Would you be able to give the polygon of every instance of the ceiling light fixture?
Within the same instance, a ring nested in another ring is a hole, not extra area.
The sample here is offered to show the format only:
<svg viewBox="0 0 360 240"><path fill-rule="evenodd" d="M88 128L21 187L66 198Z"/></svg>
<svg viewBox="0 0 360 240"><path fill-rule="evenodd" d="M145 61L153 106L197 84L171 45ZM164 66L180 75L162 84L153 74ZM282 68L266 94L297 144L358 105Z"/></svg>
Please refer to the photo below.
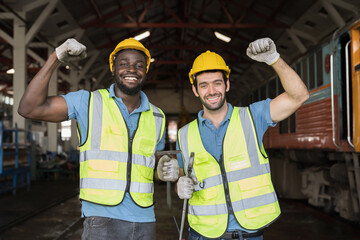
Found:
<svg viewBox="0 0 360 240"><path fill-rule="evenodd" d="M14 74L15 72L14 68L10 68L12 69L9 69L5 72L8 74Z"/></svg>
<svg viewBox="0 0 360 240"><path fill-rule="evenodd" d="M231 38L218 32L214 32L215 36L219 39L223 41L228 43L229 42L231 41Z"/></svg>
<svg viewBox="0 0 360 240"><path fill-rule="evenodd" d="M134 39L139 41L150 36L150 31L146 31L146 32L140 34L134 37Z"/></svg>
<svg viewBox="0 0 360 240"><path fill-rule="evenodd" d="M151 63L155 61L154 57L153 59L152 57L150 61Z"/></svg>

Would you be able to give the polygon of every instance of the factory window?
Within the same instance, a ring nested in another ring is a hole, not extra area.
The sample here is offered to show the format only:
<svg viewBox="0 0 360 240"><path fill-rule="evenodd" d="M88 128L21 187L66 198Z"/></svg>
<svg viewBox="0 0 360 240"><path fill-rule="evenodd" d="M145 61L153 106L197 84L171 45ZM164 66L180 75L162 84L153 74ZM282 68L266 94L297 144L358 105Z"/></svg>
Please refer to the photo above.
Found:
<svg viewBox="0 0 360 240"><path fill-rule="evenodd" d="M295 133L296 131L296 118L295 113L293 114L289 117L290 125L290 133Z"/></svg>
<svg viewBox="0 0 360 240"><path fill-rule="evenodd" d="M308 62L306 58L302 63L302 79L305 85L308 86L308 66L307 62Z"/></svg>
<svg viewBox="0 0 360 240"><path fill-rule="evenodd" d="M296 112L289 117L285 119L279 123L279 128L280 134L295 133L296 131Z"/></svg>
<svg viewBox="0 0 360 240"><path fill-rule="evenodd" d="M276 79L272 79L271 81L270 79L270 82L268 86L268 92L269 92L268 96L270 99L274 99L276 96Z"/></svg>
<svg viewBox="0 0 360 240"><path fill-rule="evenodd" d="M296 71L300 77L302 77L301 68L301 63L297 63L296 66Z"/></svg>
<svg viewBox="0 0 360 240"><path fill-rule="evenodd" d="M314 54L309 57L309 88L310 90L315 88L315 63L314 59L315 55Z"/></svg>
<svg viewBox="0 0 360 240"><path fill-rule="evenodd" d="M322 56L322 49L316 53L316 64L317 68L316 66L317 73L316 71L317 83L317 87L319 87L323 85L323 72L322 61L323 63Z"/></svg>
<svg viewBox="0 0 360 240"><path fill-rule="evenodd" d="M70 140L71 134L71 120L67 120L69 121L65 121L61 122L61 137L62 141L66 141Z"/></svg>
<svg viewBox="0 0 360 240"><path fill-rule="evenodd" d="M285 91L279 78L277 78L278 93L278 95L279 95L284 92L285 92Z"/></svg>
<svg viewBox="0 0 360 240"><path fill-rule="evenodd" d="M250 92L249 100L249 104L254 102L255 101L254 98L255 100L254 93L253 91L251 94Z"/></svg>
<svg viewBox="0 0 360 240"><path fill-rule="evenodd" d="M250 103L251 94L249 94L241 98L241 101L239 101L238 106L245 107L243 106L248 106Z"/></svg>
<svg viewBox="0 0 360 240"><path fill-rule="evenodd" d="M254 100L253 98L254 102L259 101L260 95L260 90L258 89L254 91Z"/></svg>
<svg viewBox="0 0 360 240"><path fill-rule="evenodd" d="M288 133L288 119L289 118L285 119L279 123L279 126L280 134L284 134Z"/></svg>

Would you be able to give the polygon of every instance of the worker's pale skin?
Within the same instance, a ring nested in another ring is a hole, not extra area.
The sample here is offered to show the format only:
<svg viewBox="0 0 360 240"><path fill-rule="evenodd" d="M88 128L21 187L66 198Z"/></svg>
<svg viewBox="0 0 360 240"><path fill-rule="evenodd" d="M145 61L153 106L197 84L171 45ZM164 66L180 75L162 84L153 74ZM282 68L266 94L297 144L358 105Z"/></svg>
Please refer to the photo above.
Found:
<svg viewBox="0 0 360 240"><path fill-rule="evenodd" d="M296 72L280 58L272 66L278 75L285 91L270 102L270 114L273 122L279 122L285 119L295 112L308 98L309 94L304 84ZM199 97L202 103L204 112L203 117L211 120L215 127L217 128L221 122L225 117L228 110L227 102L225 96L230 89L230 81L227 80L226 88L222 73L220 72L206 72L202 73L197 76L197 89L193 85L192 89L196 97Z"/></svg>
<svg viewBox="0 0 360 240"><path fill-rule="evenodd" d="M306 87L301 79L295 71L280 57L275 63L271 65L278 75L285 91L270 102L270 113L272 121L276 123L285 119L295 112L309 97L309 94ZM228 110L227 102L225 97L227 92L230 90L230 81L227 80L226 88L222 72L218 71L219 72L205 72L198 75L196 79L197 90L193 84L192 87L193 93L199 98L202 103L204 112L203 117L210 120L216 128L217 128L225 117ZM181 167L179 176L185 176L184 172Z"/></svg>

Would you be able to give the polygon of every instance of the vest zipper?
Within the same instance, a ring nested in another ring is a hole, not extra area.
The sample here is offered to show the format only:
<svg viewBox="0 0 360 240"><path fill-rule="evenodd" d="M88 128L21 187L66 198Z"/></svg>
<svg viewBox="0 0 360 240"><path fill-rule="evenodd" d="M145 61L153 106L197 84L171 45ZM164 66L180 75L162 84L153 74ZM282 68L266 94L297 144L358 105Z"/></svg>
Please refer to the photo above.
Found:
<svg viewBox="0 0 360 240"><path fill-rule="evenodd" d="M128 153L127 170L127 182L125 190L125 192L130 192L131 177L132 163L132 146L134 137L139 126L140 119L141 115L141 112L137 122L137 126L135 130L134 131L132 136L130 136L130 131L125 121L124 119L124 121L127 128L128 138Z"/></svg>
<svg viewBox="0 0 360 240"><path fill-rule="evenodd" d="M220 159L219 165L220 165L222 180L223 178L223 184L225 193L226 203L229 213L234 215L233 209L231 203L230 195L229 192L229 188L226 173L224 165L223 154L221 154Z"/></svg>
<svg viewBox="0 0 360 240"><path fill-rule="evenodd" d="M132 157L132 147L133 137L130 137L129 128L128 131L128 153L127 170L127 183L126 187L125 192L129 192L131 180Z"/></svg>

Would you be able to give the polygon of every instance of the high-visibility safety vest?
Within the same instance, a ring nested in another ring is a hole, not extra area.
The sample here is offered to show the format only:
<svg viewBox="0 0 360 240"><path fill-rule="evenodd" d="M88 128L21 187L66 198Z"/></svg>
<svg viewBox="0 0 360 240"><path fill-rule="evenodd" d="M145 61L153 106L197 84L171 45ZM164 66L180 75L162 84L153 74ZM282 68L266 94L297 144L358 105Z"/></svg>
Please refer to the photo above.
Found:
<svg viewBox="0 0 360 240"><path fill-rule="evenodd" d="M271 179L268 158L263 148L259 148L255 127L249 109L234 107L226 133L223 141L221 158L219 162L210 154L205 150L201 139L197 120L193 121L179 130L179 145L182 152L184 164L184 172L187 173L188 164L191 152L194 152L194 158L192 174L196 176L198 182L189 201L188 214L188 221L191 228L200 234L208 238L218 238L227 230L228 224L228 216L231 212L235 217L240 226L248 230L258 230L267 226L277 219L280 214L280 209L277 198Z"/></svg>
<svg viewBox="0 0 360 240"><path fill-rule="evenodd" d="M137 128L132 136L114 99L109 97L109 93L107 89L102 89L90 93L89 106L88 131L87 138L84 144L80 146L80 199L104 205L117 205L123 201L125 192L129 192L132 199L136 204L142 207L149 207L153 205L153 194L154 190L153 181L153 175L155 164L155 157L156 145L161 139L165 125L165 117L163 112L158 108L151 104L149 111L142 112L139 118Z"/></svg>

